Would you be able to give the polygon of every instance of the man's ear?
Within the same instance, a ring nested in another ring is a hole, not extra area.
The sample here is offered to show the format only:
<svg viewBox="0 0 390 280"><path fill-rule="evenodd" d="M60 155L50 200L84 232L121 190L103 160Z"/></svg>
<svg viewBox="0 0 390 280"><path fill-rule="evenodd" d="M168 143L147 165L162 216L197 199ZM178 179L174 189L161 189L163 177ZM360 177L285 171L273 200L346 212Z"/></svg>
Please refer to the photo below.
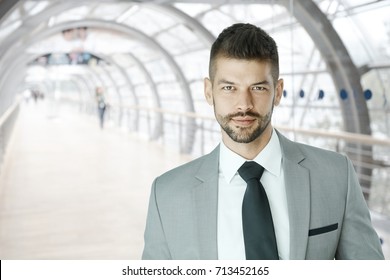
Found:
<svg viewBox="0 0 390 280"><path fill-rule="evenodd" d="M278 106L280 103L283 92L284 87L284 83L283 79L279 79L277 82L275 89L275 93L274 106Z"/></svg>
<svg viewBox="0 0 390 280"><path fill-rule="evenodd" d="M209 78L205 78L204 81L204 91L205 97L209 105L213 106L214 102L213 101L212 87L212 83L210 79Z"/></svg>

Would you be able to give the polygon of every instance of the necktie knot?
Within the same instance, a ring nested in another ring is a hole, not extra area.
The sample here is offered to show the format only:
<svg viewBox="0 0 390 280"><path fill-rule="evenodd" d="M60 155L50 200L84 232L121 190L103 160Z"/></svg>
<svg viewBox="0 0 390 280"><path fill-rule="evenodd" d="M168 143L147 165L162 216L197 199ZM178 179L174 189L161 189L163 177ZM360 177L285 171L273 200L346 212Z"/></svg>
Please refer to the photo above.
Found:
<svg viewBox="0 0 390 280"><path fill-rule="evenodd" d="M264 171L264 168L260 165L257 163L253 161L246 161L238 170L239 175L247 182L252 179L255 179L260 180L261 177Z"/></svg>

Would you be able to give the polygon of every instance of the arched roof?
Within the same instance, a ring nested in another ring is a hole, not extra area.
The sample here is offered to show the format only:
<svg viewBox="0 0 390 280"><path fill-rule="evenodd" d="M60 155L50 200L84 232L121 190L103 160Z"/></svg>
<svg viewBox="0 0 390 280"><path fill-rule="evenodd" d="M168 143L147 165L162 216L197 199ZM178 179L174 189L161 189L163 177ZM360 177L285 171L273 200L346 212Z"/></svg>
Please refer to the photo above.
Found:
<svg viewBox="0 0 390 280"><path fill-rule="evenodd" d="M313 128L321 127L365 134L389 134L389 128L382 123L373 125L378 119L388 118L388 95L390 60L390 22L385 15L390 13L390 1L357 1L337 0L295 1L282 0L270 1L101 1L84 0L78 1L12 1L2 0L0 4L0 87L0 115L12 103L13 97L33 79L37 78L30 69L31 60L48 53L71 52L78 48L103 58L107 62L102 71L83 67L68 79L79 76L78 84L89 75L97 76L116 101L131 106L142 106L212 115L212 111L203 100L202 79L207 76L209 48L215 37L225 27L235 22L251 22L264 28L275 38L279 46L281 61L281 74L286 80L285 98L277 122L286 125ZM193 119L188 119L185 124L187 137L184 141L183 152L190 152L194 141L196 125ZM62 30L88 27L88 38L64 39ZM162 112L156 112L154 127L150 133L151 138L157 139L162 132ZM373 18L370 30L365 30L363 20L367 17ZM310 111L317 108L322 109L321 116ZM367 90L373 93L370 99ZM91 96L90 92L84 94Z"/></svg>

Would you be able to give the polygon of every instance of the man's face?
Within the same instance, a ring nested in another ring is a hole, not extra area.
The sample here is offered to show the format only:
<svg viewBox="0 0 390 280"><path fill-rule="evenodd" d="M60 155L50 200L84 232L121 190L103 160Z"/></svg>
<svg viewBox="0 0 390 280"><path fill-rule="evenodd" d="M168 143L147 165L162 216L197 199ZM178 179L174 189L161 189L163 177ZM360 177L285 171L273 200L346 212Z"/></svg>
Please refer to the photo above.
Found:
<svg viewBox="0 0 390 280"><path fill-rule="evenodd" d="M249 143L260 137L265 130L271 127L270 124L274 105L278 105L280 101L283 89L283 80L279 80L275 86L271 74L271 64L267 62L255 60L247 60L223 58L218 58L215 62L215 67L214 80L205 79L205 95L209 104L214 106L214 110L216 118L222 129L222 133L225 140L228 135L233 142L244 143Z"/></svg>

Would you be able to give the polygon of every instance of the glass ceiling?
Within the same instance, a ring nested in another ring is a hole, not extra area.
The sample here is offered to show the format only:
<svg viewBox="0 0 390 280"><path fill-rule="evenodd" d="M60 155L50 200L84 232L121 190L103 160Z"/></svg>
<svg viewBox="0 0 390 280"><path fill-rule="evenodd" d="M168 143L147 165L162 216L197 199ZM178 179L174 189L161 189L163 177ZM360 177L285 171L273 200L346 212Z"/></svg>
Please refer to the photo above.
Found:
<svg viewBox="0 0 390 280"><path fill-rule="evenodd" d="M169 1L159 4L155 1L87 1L19 1L0 21L0 72L13 71L19 75L22 83L14 84L3 75L0 84L3 88L17 88L19 92L29 88L37 88L49 95L55 92L62 97L83 102L93 102L95 86L104 86L111 103L122 106L156 108L179 112L194 112L201 115L213 116L212 108L205 102L203 95L203 78L208 76L208 56L212 41L224 28L236 22L248 22L261 26L273 36L278 44L280 53L281 76L286 81L283 101L274 117L275 125L345 131L345 116L340 105L354 94L338 87L321 50L313 37L295 16L299 11L294 9L297 1L258 1L262 4L254 4L250 1ZM359 75L373 135L390 137L389 104L390 64L390 1L355 0L317 0L314 1L329 20L344 44ZM11 62L16 62L13 70L6 67ZM141 132L153 135L153 128ZM316 21L309 23L313 26L320 24ZM344 66L343 58L338 63ZM155 120L155 131L159 123ZM119 108L117 114L123 114ZM137 126L142 127L140 120Z"/></svg>

